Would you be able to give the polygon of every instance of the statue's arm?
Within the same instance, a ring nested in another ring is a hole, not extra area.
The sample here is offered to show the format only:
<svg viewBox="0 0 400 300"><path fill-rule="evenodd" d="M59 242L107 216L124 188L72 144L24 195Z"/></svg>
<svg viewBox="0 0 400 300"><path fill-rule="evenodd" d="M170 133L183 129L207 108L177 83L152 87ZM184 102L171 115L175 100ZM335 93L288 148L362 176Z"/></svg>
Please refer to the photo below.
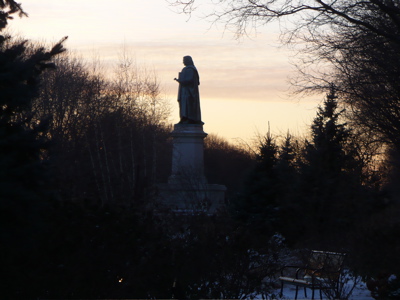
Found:
<svg viewBox="0 0 400 300"><path fill-rule="evenodd" d="M195 71L191 68L184 68L180 74L179 79L175 78L174 80L178 81L180 84L185 85L189 85L193 84L195 77Z"/></svg>

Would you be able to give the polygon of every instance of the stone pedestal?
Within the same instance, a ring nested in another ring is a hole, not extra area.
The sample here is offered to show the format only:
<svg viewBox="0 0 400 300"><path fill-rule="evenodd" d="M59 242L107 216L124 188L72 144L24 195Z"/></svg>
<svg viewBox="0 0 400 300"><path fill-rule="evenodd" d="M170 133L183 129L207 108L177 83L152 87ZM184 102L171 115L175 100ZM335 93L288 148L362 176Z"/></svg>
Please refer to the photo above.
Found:
<svg viewBox="0 0 400 300"><path fill-rule="evenodd" d="M204 175L204 138L208 135L203 130L203 126L196 124L175 124L174 131L170 134L173 138L172 169L171 175L168 181L169 184L184 184L197 182L202 184L206 183L206 179Z"/></svg>
<svg viewBox="0 0 400 300"><path fill-rule="evenodd" d="M173 210L185 213L202 212L213 214L224 207L226 186L208 183L204 174L204 138L208 135L203 130L203 126L198 124L176 124L171 135L173 139L172 170L167 184L159 184L159 199L160 203Z"/></svg>

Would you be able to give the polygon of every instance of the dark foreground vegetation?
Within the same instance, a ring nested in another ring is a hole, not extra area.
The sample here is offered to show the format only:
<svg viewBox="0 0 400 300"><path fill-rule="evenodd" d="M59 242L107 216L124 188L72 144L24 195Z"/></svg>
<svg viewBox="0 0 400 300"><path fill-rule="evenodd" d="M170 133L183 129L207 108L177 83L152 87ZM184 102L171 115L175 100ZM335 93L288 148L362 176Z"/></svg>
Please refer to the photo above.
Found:
<svg viewBox="0 0 400 300"><path fill-rule="evenodd" d="M397 298L400 285L400 252L399 133L394 116L400 109L399 80L382 85L388 66L380 70L380 61L369 67L380 75L364 89L364 81L372 78L358 69L354 61L342 61L352 67L350 72L329 83L307 138L294 137L289 133L282 138L268 133L260 139L254 151L235 146L214 135L206 139L205 157L207 178L212 182L228 186L227 207L217 215L179 215L158 206L156 182L166 182L170 171L171 145L169 138L168 109L154 75L134 67L127 56L116 66L114 79L106 79L95 65L90 66L64 52L62 41L50 49L8 36L4 31L8 15L24 13L14 1L0 1L0 90L0 194L2 298L239 298L261 295L270 296L276 287L275 276L281 266L295 259L300 259L312 248L349 253L346 266L351 275L366 281L376 299ZM399 46L384 35L372 39L387 39L383 50L369 40L371 32L360 31L357 42L368 44L375 52L362 53L357 44L357 57L372 64L376 60L365 57L383 51L390 53L392 75L398 77L399 51L388 51ZM359 85L350 85L350 79L358 80Z"/></svg>

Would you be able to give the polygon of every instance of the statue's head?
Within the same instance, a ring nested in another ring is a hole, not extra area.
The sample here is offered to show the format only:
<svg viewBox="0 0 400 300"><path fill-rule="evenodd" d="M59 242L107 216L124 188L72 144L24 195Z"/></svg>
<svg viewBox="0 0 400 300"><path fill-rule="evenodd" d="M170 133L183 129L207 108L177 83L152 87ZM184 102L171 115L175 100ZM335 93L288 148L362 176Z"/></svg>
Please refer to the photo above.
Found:
<svg viewBox="0 0 400 300"><path fill-rule="evenodd" d="M191 56L184 56L183 59L183 64L186 66L190 65L194 65L193 61Z"/></svg>

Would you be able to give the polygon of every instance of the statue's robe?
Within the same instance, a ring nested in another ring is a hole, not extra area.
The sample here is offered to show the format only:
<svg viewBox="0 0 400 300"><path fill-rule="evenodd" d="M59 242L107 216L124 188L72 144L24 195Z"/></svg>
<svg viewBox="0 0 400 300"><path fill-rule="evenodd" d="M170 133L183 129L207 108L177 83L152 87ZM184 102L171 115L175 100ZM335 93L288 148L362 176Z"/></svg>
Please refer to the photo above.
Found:
<svg viewBox="0 0 400 300"><path fill-rule="evenodd" d="M201 117L200 102L199 89L198 87L200 84L198 71L194 65L188 65L182 69L182 70L179 74L179 84L178 99L180 111L180 117L182 123L189 123L202 124Z"/></svg>

